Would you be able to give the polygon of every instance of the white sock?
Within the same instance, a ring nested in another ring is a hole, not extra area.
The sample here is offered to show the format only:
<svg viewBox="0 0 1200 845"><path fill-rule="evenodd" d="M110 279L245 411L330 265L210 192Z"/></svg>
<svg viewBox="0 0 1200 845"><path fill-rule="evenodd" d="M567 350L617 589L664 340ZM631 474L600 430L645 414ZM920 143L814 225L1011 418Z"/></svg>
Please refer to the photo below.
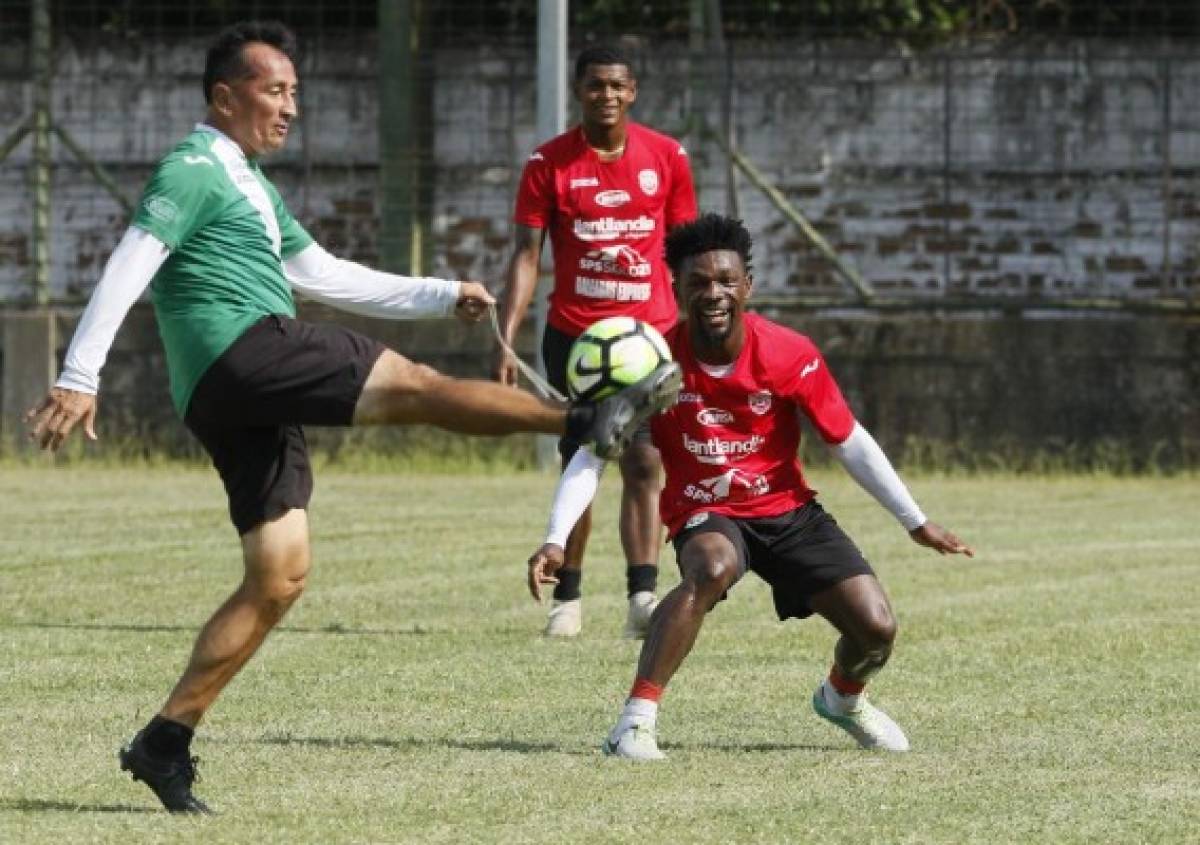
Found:
<svg viewBox="0 0 1200 845"><path fill-rule="evenodd" d="M841 714L852 712L858 708L863 698L863 694L843 694L837 691L826 677L822 685L822 689L825 701L830 710L836 713Z"/></svg>
<svg viewBox="0 0 1200 845"><path fill-rule="evenodd" d="M647 699L639 698L629 698L626 703L614 729L613 734L617 737L633 724L646 725L653 727L656 723L658 703Z"/></svg>

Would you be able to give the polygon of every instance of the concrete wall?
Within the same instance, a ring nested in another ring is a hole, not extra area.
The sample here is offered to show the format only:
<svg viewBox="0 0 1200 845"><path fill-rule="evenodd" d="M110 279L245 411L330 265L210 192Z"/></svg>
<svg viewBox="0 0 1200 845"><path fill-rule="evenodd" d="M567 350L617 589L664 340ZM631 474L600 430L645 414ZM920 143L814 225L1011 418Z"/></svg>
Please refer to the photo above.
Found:
<svg viewBox="0 0 1200 845"><path fill-rule="evenodd" d="M1200 466L1200 320L1115 317L1033 320L1001 317L912 315L819 315L767 310L767 314L810 335L820 344L857 415L897 460L927 464L1015 468L1040 465L1141 467ZM168 397L163 356L150 308L138 306L119 334L103 376L100 429L104 439L88 452L157 450L197 455L196 447L174 416ZM337 315L321 307L305 306L301 316L338 320L384 341L406 355L457 375L485 376L492 346L486 326L466 327L454 321L382 322ZM29 369L32 357L11 358L9 338L29 330L29 313L0 311L0 385L6 398L10 381ZM77 310L54 313L57 360L61 361L78 316ZM0 410L5 431L12 437L22 408L7 406ZM334 449L346 446L341 436L326 436L320 443ZM529 325L521 342L526 351L534 345ZM410 429L385 442L401 446Z"/></svg>
<svg viewBox="0 0 1200 845"><path fill-rule="evenodd" d="M734 133L741 149L811 218L841 254L883 292L1015 295L1196 295L1200 277L1200 55L1190 43L1143 45L1080 41L1006 46L970 45L951 54L907 56L863 44L799 42L763 44L734 42L732 64L715 59L693 69L681 45L651 45L638 58L641 92L635 116L666 131L683 127L690 106L720 123L720 90L728 72ZM440 51L434 58L433 251L435 272L495 280L501 272L510 235L508 218L521 165L534 144L533 50L486 48ZM378 121L373 46L361 37L345 43L326 38L311 45L303 67L304 117L289 149L267 166L295 212L322 242L344 255L367 261L377 258ZM203 41L94 43L58 45L55 117L113 172L134 198L151 166L203 113L196 81ZM58 299L87 294L125 223L124 214L56 144L52 289ZM742 213L755 236L759 285L764 291L839 292L831 269L753 188L742 184ZM30 206L27 141L0 168L0 301L20 300L27 288ZM717 147L688 138L704 207L724 210L726 170ZM17 116L29 110L29 86L0 57L0 113Z"/></svg>

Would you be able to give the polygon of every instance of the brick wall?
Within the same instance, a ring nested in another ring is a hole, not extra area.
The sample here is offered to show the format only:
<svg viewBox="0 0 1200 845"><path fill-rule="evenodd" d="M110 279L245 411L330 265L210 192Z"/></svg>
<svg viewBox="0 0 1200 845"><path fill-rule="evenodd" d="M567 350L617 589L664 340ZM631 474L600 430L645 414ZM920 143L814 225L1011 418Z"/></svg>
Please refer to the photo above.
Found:
<svg viewBox="0 0 1200 845"><path fill-rule="evenodd" d="M903 56L873 46L829 43L733 44L731 121L739 147L818 227L847 261L882 292L1070 296L1194 295L1200 284L1200 59L1189 44L1110 44L1082 41L1012 47L971 45L949 55ZM435 273L497 279L506 257L511 202L522 162L534 144L533 51L443 50L434 59L434 205L431 215ZM267 166L296 213L322 242L343 255L370 262L377 257L377 121L373 51L325 39L312 47L302 69L305 115L289 149ZM195 76L204 44L195 40L171 44L59 44L55 115L136 196L151 166L203 113ZM126 222L123 213L56 144L52 289L57 299L86 295ZM841 290L831 267L743 180L740 211L756 237L757 278L762 291L832 293ZM641 90L635 116L669 132L684 126L690 103L717 123L724 63L706 62L705 95L698 95L683 48L657 44L638 55ZM28 140L0 168L0 301L26 296L29 259ZM691 136L689 145L704 207L725 211L725 164L716 146ZM0 76L0 111L15 116L28 111L29 91L16 74Z"/></svg>

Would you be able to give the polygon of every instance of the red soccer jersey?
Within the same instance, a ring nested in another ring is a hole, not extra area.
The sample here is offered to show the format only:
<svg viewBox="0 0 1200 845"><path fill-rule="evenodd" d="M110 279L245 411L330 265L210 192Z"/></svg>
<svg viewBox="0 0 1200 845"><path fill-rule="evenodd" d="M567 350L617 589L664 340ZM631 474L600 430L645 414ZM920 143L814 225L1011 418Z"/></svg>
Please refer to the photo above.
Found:
<svg viewBox="0 0 1200 845"><path fill-rule="evenodd" d="M804 412L827 443L840 443L850 435L856 421L816 346L808 338L754 314L744 314L745 344L730 373L717 378L706 372L692 354L686 326L680 323L666 337L683 372L683 385L677 405L651 420L653 438L661 454L667 480L659 502L662 518L672 537L679 532L690 515L703 511L741 518L774 517L804 504L816 494L805 481L797 454L801 435L798 412Z"/></svg>
<svg viewBox="0 0 1200 845"><path fill-rule="evenodd" d="M677 309L664 256L664 239L667 228L694 219L697 214L693 184L686 153L677 141L632 122L628 123L625 151L616 161L602 162L578 126L540 146L526 163L516 199L515 223L548 231L554 256L555 278L548 315L549 324L568 334L579 335L596 321L614 315L637 317L664 332L677 322Z"/></svg>

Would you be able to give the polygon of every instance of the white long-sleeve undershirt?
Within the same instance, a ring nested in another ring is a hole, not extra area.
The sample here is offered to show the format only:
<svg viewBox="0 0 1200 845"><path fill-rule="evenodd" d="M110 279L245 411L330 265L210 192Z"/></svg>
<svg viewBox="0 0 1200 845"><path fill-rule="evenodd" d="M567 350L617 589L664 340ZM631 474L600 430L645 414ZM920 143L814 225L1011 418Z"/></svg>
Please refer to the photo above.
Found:
<svg viewBox="0 0 1200 845"><path fill-rule="evenodd" d="M433 278L409 277L372 270L361 265L334 257L317 244L312 244L283 263L283 271L290 285L307 298L356 314L389 319L403 319L442 315L452 311L461 293L461 282ZM168 247L146 231L131 225L113 251L72 338L56 387L92 394L99 391L100 373L119 327L169 255Z"/></svg>
<svg viewBox="0 0 1200 845"><path fill-rule="evenodd" d="M95 395L99 388L99 374L118 330L129 310L149 284L169 255L166 245L142 229L129 227L110 257L73 336L56 387Z"/></svg>
<svg viewBox="0 0 1200 845"><path fill-rule="evenodd" d="M867 430L856 422L851 434L841 443L830 446L831 451L855 481L896 518L906 530L911 531L925 523L926 518L881 448Z"/></svg>
<svg viewBox="0 0 1200 845"><path fill-rule="evenodd" d="M856 421L852 432L843 442L830 446L831 451L855 481L897 519L906 530L911 531L925 523L926 518L881 448L867 430ZM552 506L545 542L564 548L570 532L596 494L605 463L585 448L577 451L558 482Z"/></svg>
<svg viewBox="0 0 1200 845"><path fill-rule="evenodd" d="M461 282L428 277L409 277L374 270L351 261L337 258L315 243L283 262L285 276L294 289L308 298L351 313L386 319L411 319L429 316L442 316L452 312L461 292Z"/></svg>
<svg viewBox="0 0 1200 845"><path fill-rule="evenodd" d="M586 447L581 447L577 451L559 479L554 498L545 542L564 548L569 534L595 496L605 464Z"/></svg>

